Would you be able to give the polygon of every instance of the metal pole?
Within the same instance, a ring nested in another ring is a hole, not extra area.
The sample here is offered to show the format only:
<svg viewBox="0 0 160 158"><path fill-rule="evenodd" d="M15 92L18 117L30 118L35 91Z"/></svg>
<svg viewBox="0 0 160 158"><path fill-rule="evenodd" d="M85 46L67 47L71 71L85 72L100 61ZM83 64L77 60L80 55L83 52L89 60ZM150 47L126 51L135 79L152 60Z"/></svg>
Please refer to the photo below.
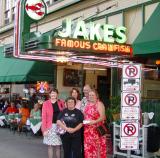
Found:
<svg viewBox="0 0 160 158"><path fill-rule="evenodd" d="M113 97L113 83L112 85L113 81L113 68L111 66L111 79L110 84L111 82L110 86L111 84L110 88L111 86L110 91L111 97Z"/></svg>
<svg viewBox="0 0 160 158"><path fill-rule="evenodd" d="M10 84L9 93L10 93L9 96L9 101L11 101L12 95L12 83Z"/></svg>
<svg viewBox="0 0 160 158"><path fill-rule="evenodd" d="M81 70L80 77L80 81L81 95L81 99L83 96L83 88L84 74L84 66L85 65L81 64Z"/></svg>
<svg viewBox="0 0 160 158"><path fill-rule="evenodd" d="M131 158L131 150L127 150L127 158Z"/></svg>

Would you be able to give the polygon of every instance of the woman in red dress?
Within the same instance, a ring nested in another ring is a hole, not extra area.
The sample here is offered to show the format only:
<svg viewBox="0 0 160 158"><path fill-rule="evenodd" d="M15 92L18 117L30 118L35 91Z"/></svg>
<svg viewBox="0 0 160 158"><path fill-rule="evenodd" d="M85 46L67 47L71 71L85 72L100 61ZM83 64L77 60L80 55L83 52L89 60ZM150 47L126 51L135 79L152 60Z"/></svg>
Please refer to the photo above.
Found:
<svg viewBox="0 0 160 158"><path fill-rule="evenodd" d="M96 128L97 127L101 124L102 124L105 119L105 108L103 104L103 103L98 100L98 95L96 91L95 90L91 90L89 93L89 101L84 110L84 119L87 120L85 125L84 126L84 150L85 158L105 158L107 157L106 148L106 137L104 136L100 136L97 131Z"/></svg>

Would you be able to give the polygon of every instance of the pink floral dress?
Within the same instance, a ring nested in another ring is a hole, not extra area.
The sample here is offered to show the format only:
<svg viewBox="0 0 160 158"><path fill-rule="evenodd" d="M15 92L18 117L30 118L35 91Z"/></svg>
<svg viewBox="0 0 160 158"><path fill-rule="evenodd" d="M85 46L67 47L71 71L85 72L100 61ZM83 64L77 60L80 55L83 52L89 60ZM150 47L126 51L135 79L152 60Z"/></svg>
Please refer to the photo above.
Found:
<svg viewBox="0 0 160 158"><path fill-rule="evenodd" d="M84 128L84 150L85 158L105 158L107 157L106 148L106 137L104 136L99 136L96 130L96 127L102 123L96 123L98 124L90 125L85 125ZM84 119L87 120L94 120L98 119L100 115L97 108L97 105L95 105L88 103L85 108L84 111Z"/></svg>

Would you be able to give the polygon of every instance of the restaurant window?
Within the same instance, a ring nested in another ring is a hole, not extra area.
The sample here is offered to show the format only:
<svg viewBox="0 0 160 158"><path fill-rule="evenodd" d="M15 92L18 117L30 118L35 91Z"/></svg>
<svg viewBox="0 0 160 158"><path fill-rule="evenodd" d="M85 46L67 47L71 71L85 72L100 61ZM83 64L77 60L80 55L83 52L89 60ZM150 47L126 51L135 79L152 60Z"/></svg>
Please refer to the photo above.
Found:
<svg viewBox="0 0 160 158"><path fill-rule="evenodd" d="M152 68L148 69L145 69L144 72L144 79L149 80L159 80L160 82L160 68L154 69L150 69Z"/></svg>

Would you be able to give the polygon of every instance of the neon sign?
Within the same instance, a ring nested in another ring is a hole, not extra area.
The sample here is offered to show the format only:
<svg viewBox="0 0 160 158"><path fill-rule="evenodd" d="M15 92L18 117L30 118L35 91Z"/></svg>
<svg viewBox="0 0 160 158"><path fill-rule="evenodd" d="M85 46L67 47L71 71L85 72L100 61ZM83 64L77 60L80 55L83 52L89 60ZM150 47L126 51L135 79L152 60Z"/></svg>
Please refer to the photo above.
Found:
<svg viewBox="0 0 160 158"><path fill-rule="evenodd" d="M109 54L107 53L124 54L131 55L132 51L132 49L130 45L127 45L112 43L99 42L83 40L74 39L62 38L55 38L53 42L56 49L67 50L75 51L88 52L100 53L104 53Z"/></svg>
<svg viewBox="0 0 160 158"><path fill-rule="evenodd" d="M14 50L13 52L15 57L18 58L37 60L56 61L54 62L64 61L82 63L87 63L89 62L93 64L106 65L108 66L108 58L115 54L114 59L121 60L121 54L123 58L127 58L132 54L132 49L130 45L123 44L127 41L126 32L126 28L122 26L116 27L112 25L106 24L97 24L93 22L87 23L81 20L73 24L70 19L63 21L62 26L63 30L56 32L53 25L53 29L43 34L37 31L31 32L31 25L44 18L47 13L47 6L43 0L17 0L16 11L15 25L14 40ZM103 54L100 59L100 53ZM43 92L43 89L40 91Z"/></svg>
<svg viewBox="0 0 160 158"><path fill-rule="evenodd" d="M127 39L125 34L126 32L126 28L122 26L118 27L112 26L114 25L104 24L102 25L97 23L96 25L94 22L90 22L87 28L85 22L81 20L76 23L76 25L75 29L71 29L73 28L72 26L71 19L66 19L66 20L62 22L63 30L58 32L58 34L60 37L67 38L74 38L76 39L80 37L86 40L94 40L107 42L112 43L116 42L121 44L126 42Z"/></svg>
<svg viewBox="0 0 160 158"><path fill-rule="evenodd" d="M44 81L37 81L36 88L38 92L42 93L46 92L49 88L48 82Z"/></svg>

